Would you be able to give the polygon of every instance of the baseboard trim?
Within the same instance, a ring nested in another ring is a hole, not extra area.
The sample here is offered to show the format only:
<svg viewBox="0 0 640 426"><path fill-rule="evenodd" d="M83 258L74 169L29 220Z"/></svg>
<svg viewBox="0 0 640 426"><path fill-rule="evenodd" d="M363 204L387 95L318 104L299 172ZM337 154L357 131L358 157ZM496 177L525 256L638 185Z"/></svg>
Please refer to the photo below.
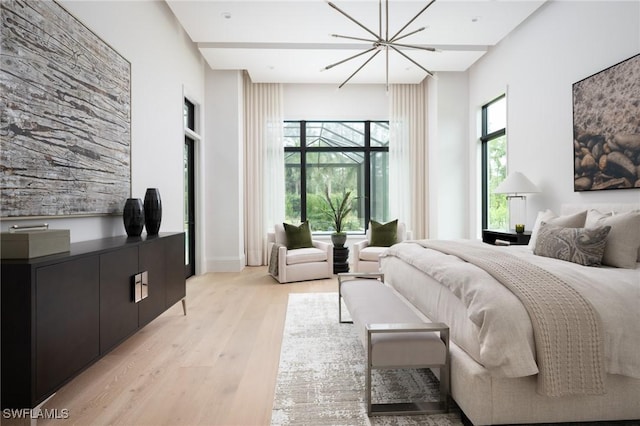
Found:
<svg viewBox="0 0 640 426"><path fill-rule="evenodd" d="M242 257L217 257L208 259L206 263L206 272L239 272L243 270L246 264L245 257L241 256Z"/></svg>

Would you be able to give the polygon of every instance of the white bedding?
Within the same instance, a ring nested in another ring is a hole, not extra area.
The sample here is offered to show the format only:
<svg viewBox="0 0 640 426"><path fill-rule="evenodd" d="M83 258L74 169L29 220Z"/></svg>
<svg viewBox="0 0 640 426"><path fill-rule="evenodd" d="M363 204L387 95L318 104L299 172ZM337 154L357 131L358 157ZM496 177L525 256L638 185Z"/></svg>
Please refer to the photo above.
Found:
<svg viewBox="0 0 640 426"><path fill-rule="evenodd" d="M484 271L454 256L446 255L411 242L406 242L392 246L380 261L387 282L432 320L450 323L452 339L472 357L497 377L519 377L537 374L533 333L528 315L518 298ZM564 280L581 293L595 308L601 319L605 342L606 369L608 373L640 378L640 279L640 263L633 270L607 267L587 267L564 261L534 255L527 246L492 247L496 250L503 250L534 263L552 272L556 271L568 273L573 278ZM469 244L484 244L478 241L468 241ZM409 269L402 264L412 265Z"/></svg>

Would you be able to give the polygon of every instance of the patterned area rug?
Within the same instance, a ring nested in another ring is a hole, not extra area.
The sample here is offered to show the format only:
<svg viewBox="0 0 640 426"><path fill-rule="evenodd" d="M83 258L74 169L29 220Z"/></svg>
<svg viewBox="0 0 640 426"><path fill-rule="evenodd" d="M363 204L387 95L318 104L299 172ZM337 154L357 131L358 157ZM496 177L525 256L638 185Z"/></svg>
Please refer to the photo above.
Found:
<svg viewBox="0 0 640 426"><path fill-rule="evenodd" d="M279 369L271 421L271 425L429 425L438 426L461 425L460 414L455 408L449 414L409 416L367 416L364 399L365 373L365 353L353 324L339 324L338 319L337 293L290 294L285 324ZM403 402L409 400L438 400L438 379L428 370L376 370L373 377L373 402Z"/></svg>

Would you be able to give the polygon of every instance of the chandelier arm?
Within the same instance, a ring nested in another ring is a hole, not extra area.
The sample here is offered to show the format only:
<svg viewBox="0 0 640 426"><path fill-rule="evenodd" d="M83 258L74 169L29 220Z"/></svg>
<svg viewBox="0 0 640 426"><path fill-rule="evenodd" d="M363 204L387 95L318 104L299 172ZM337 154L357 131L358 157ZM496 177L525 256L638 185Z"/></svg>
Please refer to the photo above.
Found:
<svg viewBox="0 0 640 426"><path fill-rule="evenodd" d="M389 0L386 0L386 14L385 12L386 18L386 30L385 41L389 41Z"/></svg>
<svg viewBox="0 0 640 426"><path fill-rule="evenodd" d="M323 70L328 70L336 66L356 58L370 52L377 49L374 47L367 50L340 61L330 65L326 66Z"/></svg>
<svg viewBox="0 0 640 426"><path fill-rule="evenodd" d="M434 52L437 50L436 49L432 47L415 45L402 44L393 42L394 43L388 43L389 46L395 46L408 48L413 49L425 50L427 51Z"/></svg>
<svg viewBox="0 0 640 426"><path fill-rule="evenodd" d="M379 40L375 40L362 38L357 37L340 35L336 34L331 34L331 36L337 38L341 38L353 40L364 41L370 43L379 43Z"/></svg>
<svg viewBox="0 0 640 426"><path fill-rule="evenodd" d="M389 47L390 47L403 56L415 65L417 66L427 73L428 75L433 76L433 73L425 68L421 65L408 56L392 45L389 45Z"/></svg>
<svg viewBox="0 0 640 426"><path fill-rule="evenodd" d="M386 59L386 91L388 94L389 88L389 47L387 46L385 47Z"/></svg>
<svg viewBox="0 0 640 426"><path fill-rule="evenodd" d="M339 89L341 88L353 77L365 66L381 51L376 49L376 52L368 59L342 83L339 87ZM376 48L372 49L373 50Z"/></svg>
<svg viewBox="0 0 640 426"><path fill-rule="evenodd" d="M379 34L378 38L381 39L382 39L382 0L379 0Z"/></svg>
<svg viewBox="0 0 640 426"><path fill-rule="evenodd" d="M427 5L398 31L391 39L387 38L387 42L391 42L395 41L396 37L397 37L416 19L429 7L437 0L431 0Z"/></svg>
<svg viewBox="0 0 640 426"><path fill-rule="evenodd" d="M393 40L391 41L389 41L394 43L398 41L414 34L422 31L426 29L426 27L422 27L416 30L399 37L397 37Z"/></svg>
<svg viewBox="0 0 640 426"><path fill-rule="evenodd" d="M349 15L334 4L332 2L328 2L329 6L330 6L346 17L353 22L371 34L379 40L379 36L377 35L372 31L364 25ZM434 1L436 0L431 0Z"/></svg>

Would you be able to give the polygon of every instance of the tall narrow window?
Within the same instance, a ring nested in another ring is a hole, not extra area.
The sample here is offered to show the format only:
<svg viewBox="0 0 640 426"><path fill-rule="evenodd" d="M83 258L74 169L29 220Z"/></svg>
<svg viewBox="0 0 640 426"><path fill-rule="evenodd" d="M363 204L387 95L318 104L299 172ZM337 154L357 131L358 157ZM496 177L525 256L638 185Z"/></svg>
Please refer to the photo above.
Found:
<svg viewBox="0 0 640 426"><path fill-rule="evenodd" d="M508 211L506 199L503 194L494 194L493 190L505 179L507 162L506 151L507 147L506 130L506 96L504 94L482 107L482 134L481 138L482 146L482 229L508 229Z"/></svg>
<svg viewBox="0 0 640 426"><path fill-rule="evenodd" d="M343 231L363 233L370 219L381 221L389 221L388 188L388 157L389 129L388 122L356 121L290 121L284 123L286 206L285 210L286 220L290 222L309 220L314 232L329 232L333 230L332 222L326 212L325 191L337 196L350 191L354 200L354 210L343 221Z"/></svg>
<svg viewBox="0 0 640 426"><path fill-rule="evenodd" d="M184 118L185 138L183 155L184 167L184 221L185 243L185 272L186 278L195 274L196 220L195 215L195 147L196 142L199 138L196 132L195 119L196 115L195 112L196 108L193 103L186 99L184 101Z"/></svg>

